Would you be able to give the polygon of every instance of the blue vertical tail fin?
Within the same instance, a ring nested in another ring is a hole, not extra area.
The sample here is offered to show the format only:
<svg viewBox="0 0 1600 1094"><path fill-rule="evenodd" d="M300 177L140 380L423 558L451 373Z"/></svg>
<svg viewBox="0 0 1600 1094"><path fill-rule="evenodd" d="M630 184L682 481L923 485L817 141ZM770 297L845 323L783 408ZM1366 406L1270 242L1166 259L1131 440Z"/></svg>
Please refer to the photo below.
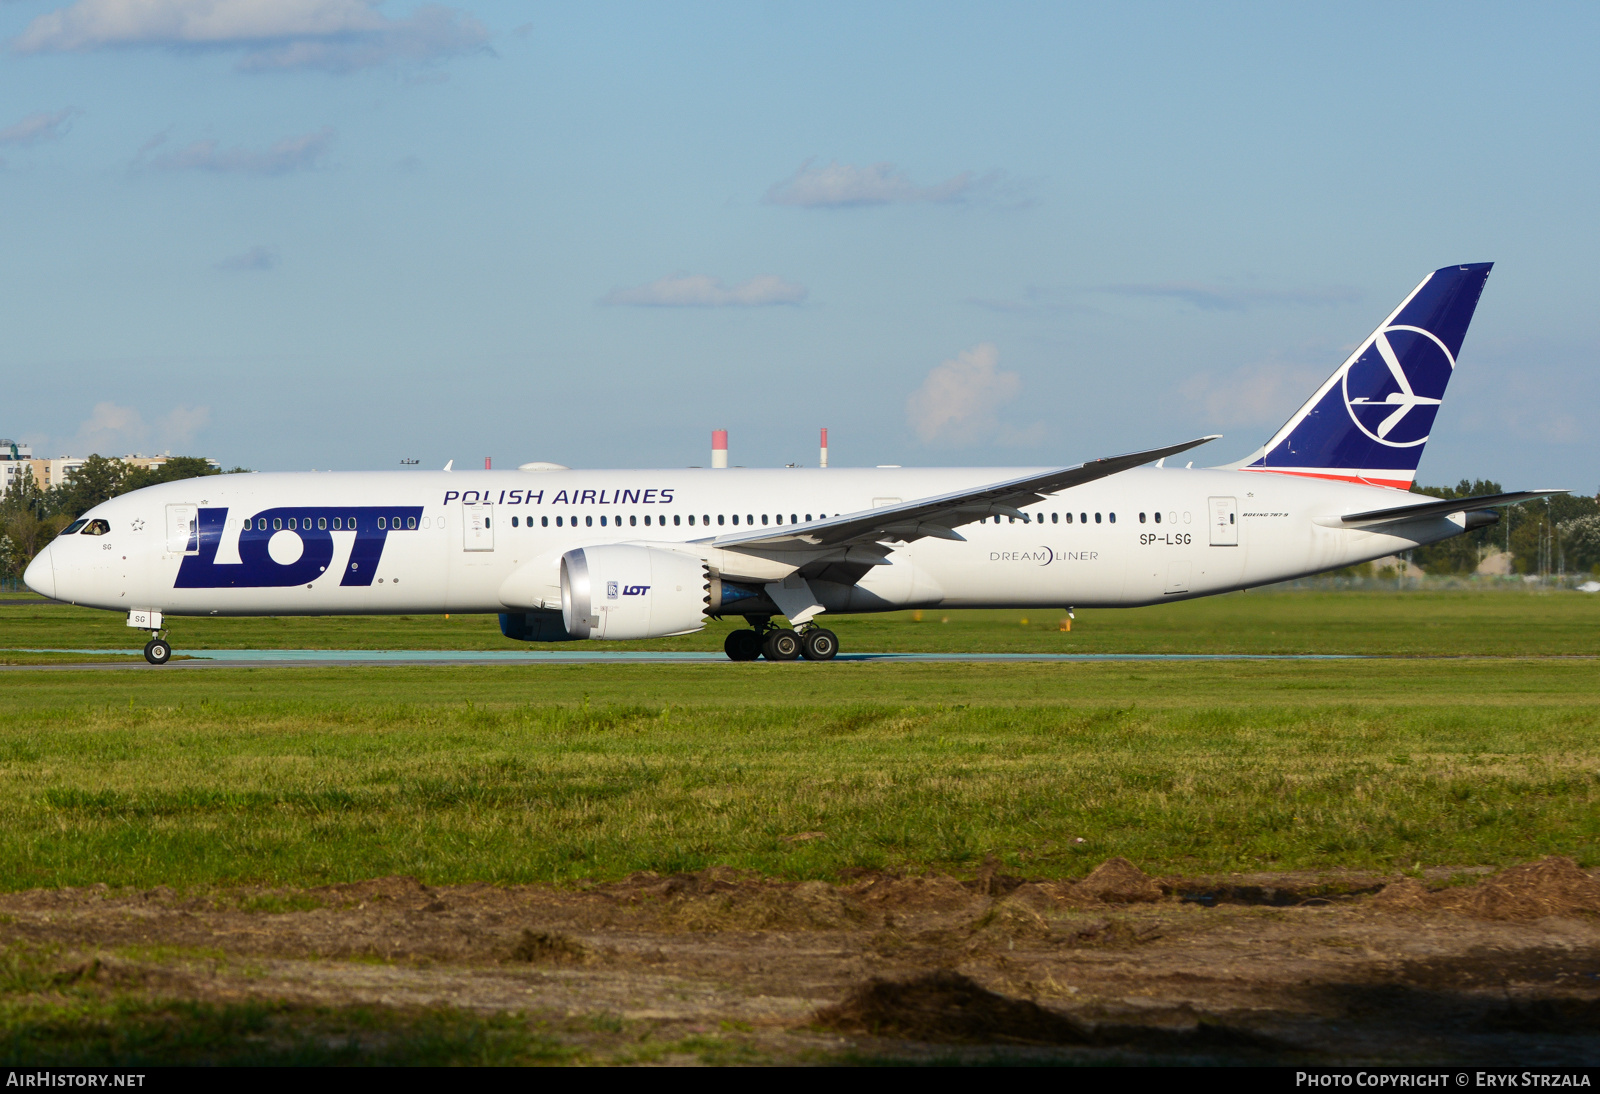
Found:
<svg viewBox="0 0 1600 1094"><path fill-rule="evenodd" d="M1319 389L1260 450L1233 466L1246 470L1344 480L1409 489L1492 263L1441 267L1422 281Z"/></svg>

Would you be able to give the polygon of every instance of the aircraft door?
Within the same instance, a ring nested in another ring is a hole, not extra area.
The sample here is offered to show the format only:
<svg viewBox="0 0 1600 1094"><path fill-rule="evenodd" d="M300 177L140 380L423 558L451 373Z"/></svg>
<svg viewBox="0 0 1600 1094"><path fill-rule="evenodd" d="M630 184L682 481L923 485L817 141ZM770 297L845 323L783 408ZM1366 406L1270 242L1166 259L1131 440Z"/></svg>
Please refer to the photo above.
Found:
<svg viewBox="0 0 1600 1094"><path fill-rule="evenodd" d="M463 550L470 552L485 552L494 550L493 512L493 503L462 503Z"/></svg>
<svg viewBox="0 0 1600 1094"><path fill-rule="evenodd" d="M1210 546L1239 546L1239 541L1236 497L1210 497L1209 502L1210 532Z"/></svg>
<svg viewBox="0 0 1600 1094"><path fill-rule="evenodd" d="M168 554L198 554L199 542L197 527L197 507L193 505L168 505L167 510L166 550Z"/></svg>

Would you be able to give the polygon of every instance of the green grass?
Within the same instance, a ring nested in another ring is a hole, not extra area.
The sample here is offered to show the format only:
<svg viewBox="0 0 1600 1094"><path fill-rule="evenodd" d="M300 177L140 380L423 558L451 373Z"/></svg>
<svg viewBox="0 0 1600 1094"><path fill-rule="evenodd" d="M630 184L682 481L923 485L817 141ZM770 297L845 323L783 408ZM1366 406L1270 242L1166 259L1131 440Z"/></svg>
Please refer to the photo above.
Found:
<svg viewBox="0 0 1600 1094"><path fill-rule="evenodd" d="M1070 634L1058 630L1064 610L1005 611L897 613L874 616L825 617L846 651L1005 652L1084 652L1355 653L1411 655L1494 656L1600 654L1600 596L1567 591L1465 590L1416 592L1250 592L1128 610L1081 610ZM494 616L415 616L389 617L168 618L175 650L262 648L411 649L550 649L504 639ZM41 603L35 607L0 607L10 648L139 649L145 636L126 627L124 615ZM645 643L584 644L590 648L718 651L733 622L715 623L696 635Z"/></svg>
<svg viewBox="0 0 1600 1094"><path fill-rule="evenodd" d="M1119 853L1155 872L1506 863L1558 852L1600 862L1600 715L1594 703L1600 664L1585 659L1288 663L847 665L589 665L10 673L0 677L0 888L70 885L308 885L408 872L429 883L562 881L729 864L789 877L834 877L851 868L934 868L968 874L991 851L1020 873L1072 877ZM827 837L793 844L783 837L813 830Z"/></svg>

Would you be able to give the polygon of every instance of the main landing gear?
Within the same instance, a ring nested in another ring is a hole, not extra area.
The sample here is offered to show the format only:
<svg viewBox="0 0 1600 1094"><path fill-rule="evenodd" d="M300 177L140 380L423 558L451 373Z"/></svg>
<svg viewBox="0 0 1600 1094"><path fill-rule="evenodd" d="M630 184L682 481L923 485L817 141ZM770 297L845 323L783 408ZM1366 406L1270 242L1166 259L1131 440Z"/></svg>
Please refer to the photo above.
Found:
<svg viewBox="0 0 1600 1094"><path fill-rule="evenodd" d="M832 660L838 652L838 640L834 632L814 625L807 626L801 631L773 627L769 618L746 618L753 628L731 631L725 641L725 652L732 661L752 661L762 657L770 661L793 661L802 657L814 661Z"/></svg>
<svg viewBox="0 0 1600 1094"><path fill-rule="evenodd" d="M153 636L144 648L144 657L150 664L158 666L166 664L170 659L172 652L170 644L164 635L158 633Z"/></svg>

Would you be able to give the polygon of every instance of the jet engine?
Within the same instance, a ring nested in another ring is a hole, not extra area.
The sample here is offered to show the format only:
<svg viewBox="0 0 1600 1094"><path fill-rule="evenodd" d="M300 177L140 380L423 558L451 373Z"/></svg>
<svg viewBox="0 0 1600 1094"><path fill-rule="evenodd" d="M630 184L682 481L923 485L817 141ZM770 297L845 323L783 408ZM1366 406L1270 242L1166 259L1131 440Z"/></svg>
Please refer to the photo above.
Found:
<svg viewBox="0 0 1600 1094"><path fill-rule="evenodd" d="M563 622L570 637L612 640L646 639L688 633L703 629L710 604L710 577L707 565L698 557L664 549L625 545L602 545L571 550L561 557L560 582Z"/></svg>

